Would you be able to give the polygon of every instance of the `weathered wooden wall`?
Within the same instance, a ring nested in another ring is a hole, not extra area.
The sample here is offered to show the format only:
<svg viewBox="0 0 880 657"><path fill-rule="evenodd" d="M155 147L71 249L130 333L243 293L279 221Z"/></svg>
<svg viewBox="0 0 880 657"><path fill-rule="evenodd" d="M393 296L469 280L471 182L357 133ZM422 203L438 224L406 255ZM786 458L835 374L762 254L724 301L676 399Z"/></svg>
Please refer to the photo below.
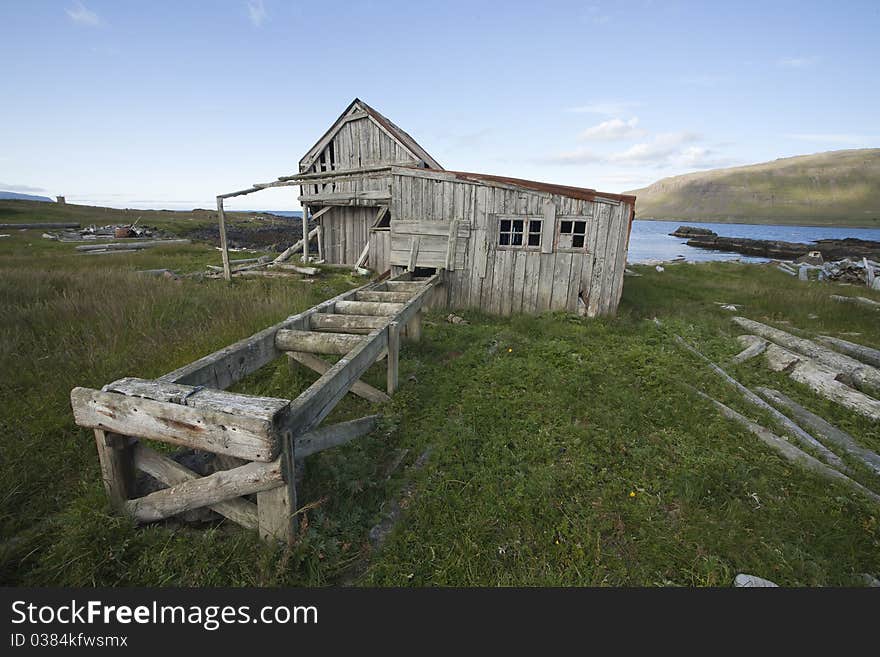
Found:
<svg viewBox="0 0 880 657"><path fill-rule="evenodd" d="M372 230L369 234L370 249L367 267L376 273L381 274L391 269L390 257L391 255L391 234L390 230Z"/></svg>
<svg viewBox="0 0 880 657"><path fill-rule="evenodd" d="M361 253L368 240L369 228L375 218L377 208L365 207L347 207L342 206L333 208L320 218L324 226L324 255L326 262L333 263L354 265Z"/></svg>
<svg viewBox="0 0 880 657"><path fill-rule="evenodd" d="M447 275L449 307L471 307L502 315L562 310L594 316L614 313L620 300L632 208L626 203L610 199L583 200L511 186L457 179L453 174L396 169L392 181L392 247L395 243L395 221L457 221L471 229L461 259ZM532 250L498 248L497 215L544 218L543 242L550 247ZM587 222L586 250L578 252L556 250L557 223L567 217L581 218ZM419 258L417 266L434 266ZM392 255L392 264L401 264Z"/></svg>

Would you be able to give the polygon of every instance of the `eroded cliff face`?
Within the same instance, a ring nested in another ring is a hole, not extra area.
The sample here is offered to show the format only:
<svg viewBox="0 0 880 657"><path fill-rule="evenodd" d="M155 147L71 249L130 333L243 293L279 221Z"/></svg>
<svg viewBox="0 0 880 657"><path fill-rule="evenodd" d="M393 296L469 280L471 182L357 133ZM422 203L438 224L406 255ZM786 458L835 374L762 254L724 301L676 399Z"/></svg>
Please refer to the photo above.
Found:
<svg viewBox="0 0 880 657"><path fill-rule="evenodd" d="M695 173L663 179L645 188L626 192L637 196L636 218L703 220L708 221L737 221L761 223L817 223L880 227L880 149L861 149L831 152L781 159L761 164Z"/></svg>

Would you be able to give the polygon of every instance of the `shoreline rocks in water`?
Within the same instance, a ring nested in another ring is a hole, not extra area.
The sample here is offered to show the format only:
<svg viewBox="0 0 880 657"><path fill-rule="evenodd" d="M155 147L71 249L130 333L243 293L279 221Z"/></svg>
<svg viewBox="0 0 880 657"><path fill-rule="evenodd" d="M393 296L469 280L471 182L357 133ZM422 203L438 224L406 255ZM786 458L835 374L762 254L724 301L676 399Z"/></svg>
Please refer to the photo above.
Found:
<svg viewBox="0 0 880 657"><path fill-rule="evenodd" d="M784 260L794 260L807 256L812 252L819 252L823 261L832 261L847 258L859 258L880 259L880 242L853 238L817 240L813 243L797 243L781 241L719 236L711 230L687 226L681 226L669 235L687 239L687 245L692 247L739 253L744 255Z"/></svg>

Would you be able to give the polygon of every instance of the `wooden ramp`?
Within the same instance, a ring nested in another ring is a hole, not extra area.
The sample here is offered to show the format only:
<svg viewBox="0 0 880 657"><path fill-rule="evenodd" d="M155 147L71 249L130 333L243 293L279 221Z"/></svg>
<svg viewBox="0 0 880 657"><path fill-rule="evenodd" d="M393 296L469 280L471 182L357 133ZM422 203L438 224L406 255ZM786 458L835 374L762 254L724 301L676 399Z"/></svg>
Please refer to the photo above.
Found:
<svg viewBox="0 0 880 657"><path fill-rule="evenodd" d="M378 404L388 400L397 388L400 336L420 340L422 309L442 282L440 273L418 280L408 272L394 279L372 283L337 296L155 380L124 378L97 390L77 387L70 394L76 424L94 430L104 483L113 506L144 524L204 506L247 528L258 529L262 537L291 541L296 527L295 461L318 451L340 445L372 432L376 425L378 414L327 426L319 426L345 394L352 393ZM284 354L321 376L295 399L271 398L229 393L224 390ZM204 477L139 442L142 438L212 452L224 469ZM372 364L387 359L387 393L358 380ZM168 487L133 499L135 470L144 471ZM324 355L342 356L333 364ZM244 498L256 494L256 504Z"/></svg>

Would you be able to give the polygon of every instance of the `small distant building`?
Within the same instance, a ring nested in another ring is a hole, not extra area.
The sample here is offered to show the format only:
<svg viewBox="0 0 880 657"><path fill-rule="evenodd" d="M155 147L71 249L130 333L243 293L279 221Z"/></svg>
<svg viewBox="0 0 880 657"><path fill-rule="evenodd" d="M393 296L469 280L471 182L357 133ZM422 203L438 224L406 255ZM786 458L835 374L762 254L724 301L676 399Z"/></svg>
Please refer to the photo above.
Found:
<svg viewBox="0 0 880 657"><path fill-rule="evenodd" d="M56 202L60 204L65 204L66 202L65 196L56 196Z"/></svg>

